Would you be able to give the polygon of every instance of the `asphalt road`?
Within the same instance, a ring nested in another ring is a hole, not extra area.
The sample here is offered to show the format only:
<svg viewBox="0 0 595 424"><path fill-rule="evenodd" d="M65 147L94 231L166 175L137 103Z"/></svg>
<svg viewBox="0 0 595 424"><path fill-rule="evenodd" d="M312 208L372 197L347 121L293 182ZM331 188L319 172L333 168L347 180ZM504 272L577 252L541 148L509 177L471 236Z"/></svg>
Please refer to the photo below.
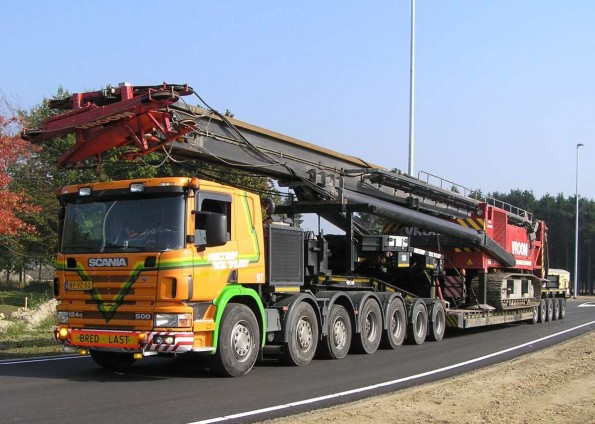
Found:
<svg viewBox="0 0 595 424"><path fill-rule="evenodd" d="M124 373L114 373L98 367L91 359L84 357L41 358L30 360L0 362L0 423L119 423L138 422L149 423L240 422L258 421L380 394L462 373L472 369L503 361L544 348L595 329L595 306L585 306L582 300L569 300L565 320L533 325L523 323L463 332L449 332L442 342L427 342L420 346L404 346L397 350L380 350L372 355L348 355L343 361L315 360L308 366L299 368L280 365L275 361L266 361L255 368L245 377L233 379L216 378L190 360L149 358L141 361Z"/></svg>

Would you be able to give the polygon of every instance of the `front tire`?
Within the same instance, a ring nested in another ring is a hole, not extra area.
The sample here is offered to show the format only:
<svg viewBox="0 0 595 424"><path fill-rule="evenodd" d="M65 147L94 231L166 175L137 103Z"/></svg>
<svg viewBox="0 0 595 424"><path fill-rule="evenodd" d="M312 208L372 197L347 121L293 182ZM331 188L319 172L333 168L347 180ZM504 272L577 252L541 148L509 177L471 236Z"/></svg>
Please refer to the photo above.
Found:
<svg viewBox="0 0 595 424"><path fill-rule="evenodd" d="M227 377L238 377L247 374L253 367L257 359L260 342L260 335L259 326L255 316L251 309L246 305L234 303L229 303L226 308L221 319L219 331L217 352L214 359L212 371L219 375Z"/></svg>
<svg viewBox="0 0 595 424"><path fill-rule="evenodd" d="M289 330L288 339L282 359L284 363L288 365L303 366L311 362L316 352L318 342L319 328L316 314L312 306L306 302L300 302L295 308L290 318L288 326Z"/></svg>
<svg viewBox="0 0 595 424"><path fill-rule="evenodd" d="M374 353L378 348L380 344L382 333L382 316L380 306L373 298L369 298L365 302L360 312L361 328L360 333L355 335L355 339L354 350L359 353L370 354Z"/></svg>
<svg viewBox="0 0 595 424"><path fill-rule="evenodd" d="M134 358L132 353L102 351L91 349L90 354L93 360L99 365L105 368L115 370L122 370L128 368L136 362Z"/></svg>

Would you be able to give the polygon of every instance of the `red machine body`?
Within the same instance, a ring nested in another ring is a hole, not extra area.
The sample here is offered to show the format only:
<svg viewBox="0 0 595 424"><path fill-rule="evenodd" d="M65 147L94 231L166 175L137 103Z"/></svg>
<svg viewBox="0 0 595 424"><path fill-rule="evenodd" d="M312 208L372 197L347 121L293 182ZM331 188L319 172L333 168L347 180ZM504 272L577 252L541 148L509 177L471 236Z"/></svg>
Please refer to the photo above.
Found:
<svg viewBox="0 0 595 424"><path fill-rule="evenodd" d="M514 256L516 263L513 269L506 268L506 271L519 272L528 272L540 278L545 278L544 272L546 227L544 221L535 221L531 224L528 222L522 225L510 222L509 212L487 203L481 203L469 219L458 219L452 220L460 225L483 231ZM498 261L478 249L471 247L446 248L444 252L448 259L447 266L459 269L473 269L477 270L500 269L504 268Z"/></svg>

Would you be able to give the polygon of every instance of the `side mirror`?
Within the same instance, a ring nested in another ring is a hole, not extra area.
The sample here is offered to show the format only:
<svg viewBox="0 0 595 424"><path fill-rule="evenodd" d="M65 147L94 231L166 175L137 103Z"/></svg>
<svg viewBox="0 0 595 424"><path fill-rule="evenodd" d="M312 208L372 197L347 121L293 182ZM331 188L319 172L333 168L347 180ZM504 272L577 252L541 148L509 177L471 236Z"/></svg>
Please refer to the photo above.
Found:
<svg viewBox="0 0 595 424"><path fill-rule="evenodd" d="M200 249L204 249L205 247L220 246L226 244L228 240L227 235L227 216L223 214L219 213L204 211L198 211L195 215L195 246Z"/></svg>

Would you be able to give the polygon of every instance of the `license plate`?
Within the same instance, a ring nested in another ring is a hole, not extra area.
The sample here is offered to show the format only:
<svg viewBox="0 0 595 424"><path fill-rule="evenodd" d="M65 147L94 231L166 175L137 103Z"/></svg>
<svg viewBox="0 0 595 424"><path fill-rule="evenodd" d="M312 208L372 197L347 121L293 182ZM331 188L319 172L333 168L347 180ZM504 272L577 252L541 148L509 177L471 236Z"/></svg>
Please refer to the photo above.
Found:
<svg viewBox="0 0 595 424"><path fill-rule="evenodd" d="M73 345L80 346L85 346L129 348L134 348L139 346L138 335L133 333L123 332L98 332L73 330L71 334L71 341Z"/></svg>
<svg viewBox="0 0 595 424"><path fill-rule="evenodd" d="M77 291L92 290L93 288L93 282L91 281L69 281L71 282L66 282L65 286L67 290L79 290Z"/></svg>

